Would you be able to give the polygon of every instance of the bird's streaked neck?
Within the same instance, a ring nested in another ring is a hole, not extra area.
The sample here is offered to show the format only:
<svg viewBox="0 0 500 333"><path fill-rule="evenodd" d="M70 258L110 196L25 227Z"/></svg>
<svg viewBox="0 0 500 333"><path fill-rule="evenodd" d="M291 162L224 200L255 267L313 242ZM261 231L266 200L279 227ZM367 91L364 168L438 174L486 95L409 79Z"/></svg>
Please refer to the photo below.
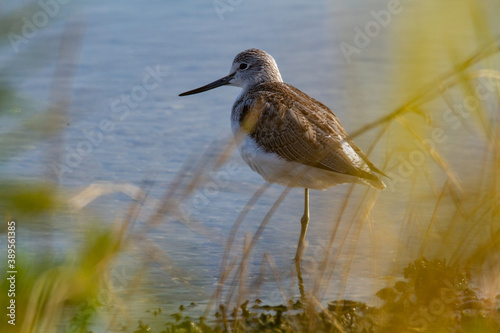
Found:
<svg viewBox="0 0 500 333"><path fill-rule="evenodd" d="M250 77L245 78L245 80L234 80L230 85L236 86L242 88L243 92L250 90L250 89L263 83L278 82L283 82L282 78L278 70L272 70L254 74Z"/></svg>

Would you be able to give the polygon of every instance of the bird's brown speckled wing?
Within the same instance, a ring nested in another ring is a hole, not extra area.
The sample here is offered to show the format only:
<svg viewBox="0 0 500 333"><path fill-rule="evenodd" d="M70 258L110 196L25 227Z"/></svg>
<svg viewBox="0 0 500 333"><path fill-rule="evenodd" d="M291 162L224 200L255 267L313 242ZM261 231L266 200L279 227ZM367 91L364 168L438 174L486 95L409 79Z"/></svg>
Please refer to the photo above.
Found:
<svg viewBox="0 0 500 333"><path fill-rule="evenodd" d="M351 140L337 118L329 108L290 85L284 83L274 82L262 84L249 91L248 97L243 101L244 105L239 120L241 128L249 133L259 147L268 152L274 153L284 159L327 170L360 178L365 180L377 188L384 188L383 183L373 172L381 173Z"/></svg>

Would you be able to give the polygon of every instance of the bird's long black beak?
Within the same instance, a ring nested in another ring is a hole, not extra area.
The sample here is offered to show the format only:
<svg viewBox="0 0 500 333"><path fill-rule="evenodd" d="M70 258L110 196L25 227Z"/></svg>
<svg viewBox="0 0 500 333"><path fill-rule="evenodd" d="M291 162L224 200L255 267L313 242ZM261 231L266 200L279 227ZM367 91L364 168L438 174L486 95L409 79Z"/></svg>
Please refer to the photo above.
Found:
<svg viewBox="0 0 500 333"><path fill-rule="evenodd" d="M234 73L232 73L220 79L206 85L199 88L195 89L179 94L179 96L183 96L195 94L210 90L224 85L228 85L233 77L234 77Z"/></svg>

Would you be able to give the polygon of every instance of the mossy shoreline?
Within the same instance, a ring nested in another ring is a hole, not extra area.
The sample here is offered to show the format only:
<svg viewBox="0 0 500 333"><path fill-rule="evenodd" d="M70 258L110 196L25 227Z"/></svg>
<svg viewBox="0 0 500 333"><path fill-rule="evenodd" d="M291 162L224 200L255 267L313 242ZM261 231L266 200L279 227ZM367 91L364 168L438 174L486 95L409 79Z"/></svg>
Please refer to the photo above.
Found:
<svg viewBox="0 0 500 333"><path fill-rule="evenodd" d="M259 299L248 301L232 309L224 305L219 305L217 311L208 317L194 317L190 315L196 304L181 305L176 313L166 313L160 308L146 311L135 327L124 325L112 331L140 333L145 332L171 333L178 332L371 332L500 332L500 294L493 301L482 297L483 291L470 286L472 277L469 270L455 265L448 265L445 260L428 260L422 257L409 264L404 270L404 279L397 281L391 286L379 290L376 295L381 301L381 306L372 306L352 300L337 300L328 302L326 307L311 306L310 302L303 303L301 299L289 300L286 304L276 305L269 305ZM72 321L70 332L98 332L87 328L93 326L89 321L90 317L81 316L81 312L77 312ZM162 327L158 328L160 322Z"/></svg>

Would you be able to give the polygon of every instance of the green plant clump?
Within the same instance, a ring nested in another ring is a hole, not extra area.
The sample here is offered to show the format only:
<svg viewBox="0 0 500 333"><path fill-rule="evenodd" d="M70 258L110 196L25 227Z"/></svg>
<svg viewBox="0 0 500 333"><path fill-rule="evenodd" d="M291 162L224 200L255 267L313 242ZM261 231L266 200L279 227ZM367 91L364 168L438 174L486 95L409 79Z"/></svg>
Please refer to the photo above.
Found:
<svg viewBox="0 0 500 333"><path fill-rule="evenodd" d="M475 290L470 286L471 276L469 271L458 266L448 265L445 260L420 258L409 264L404 270L404 280L396 281L393 286L381 289L376 294L383 302L381 306L369 306L364 303L347 300L330 301L327 308L315 310L305 309L300 300L296 301L291 300L286 304L275 306L266 305L257 299L251 307L248 300L229 313L227 308L221 305L212 320L207 322L205 317L194 319L184 314L185 308L181 308L166 321L165 328L159 333L188 332L323 332L350 332L354 333L389 332L500 332L500 307L487 300L479 298L481 290ZM141 321L134 333L155 332L149 325Z"/></svg>

